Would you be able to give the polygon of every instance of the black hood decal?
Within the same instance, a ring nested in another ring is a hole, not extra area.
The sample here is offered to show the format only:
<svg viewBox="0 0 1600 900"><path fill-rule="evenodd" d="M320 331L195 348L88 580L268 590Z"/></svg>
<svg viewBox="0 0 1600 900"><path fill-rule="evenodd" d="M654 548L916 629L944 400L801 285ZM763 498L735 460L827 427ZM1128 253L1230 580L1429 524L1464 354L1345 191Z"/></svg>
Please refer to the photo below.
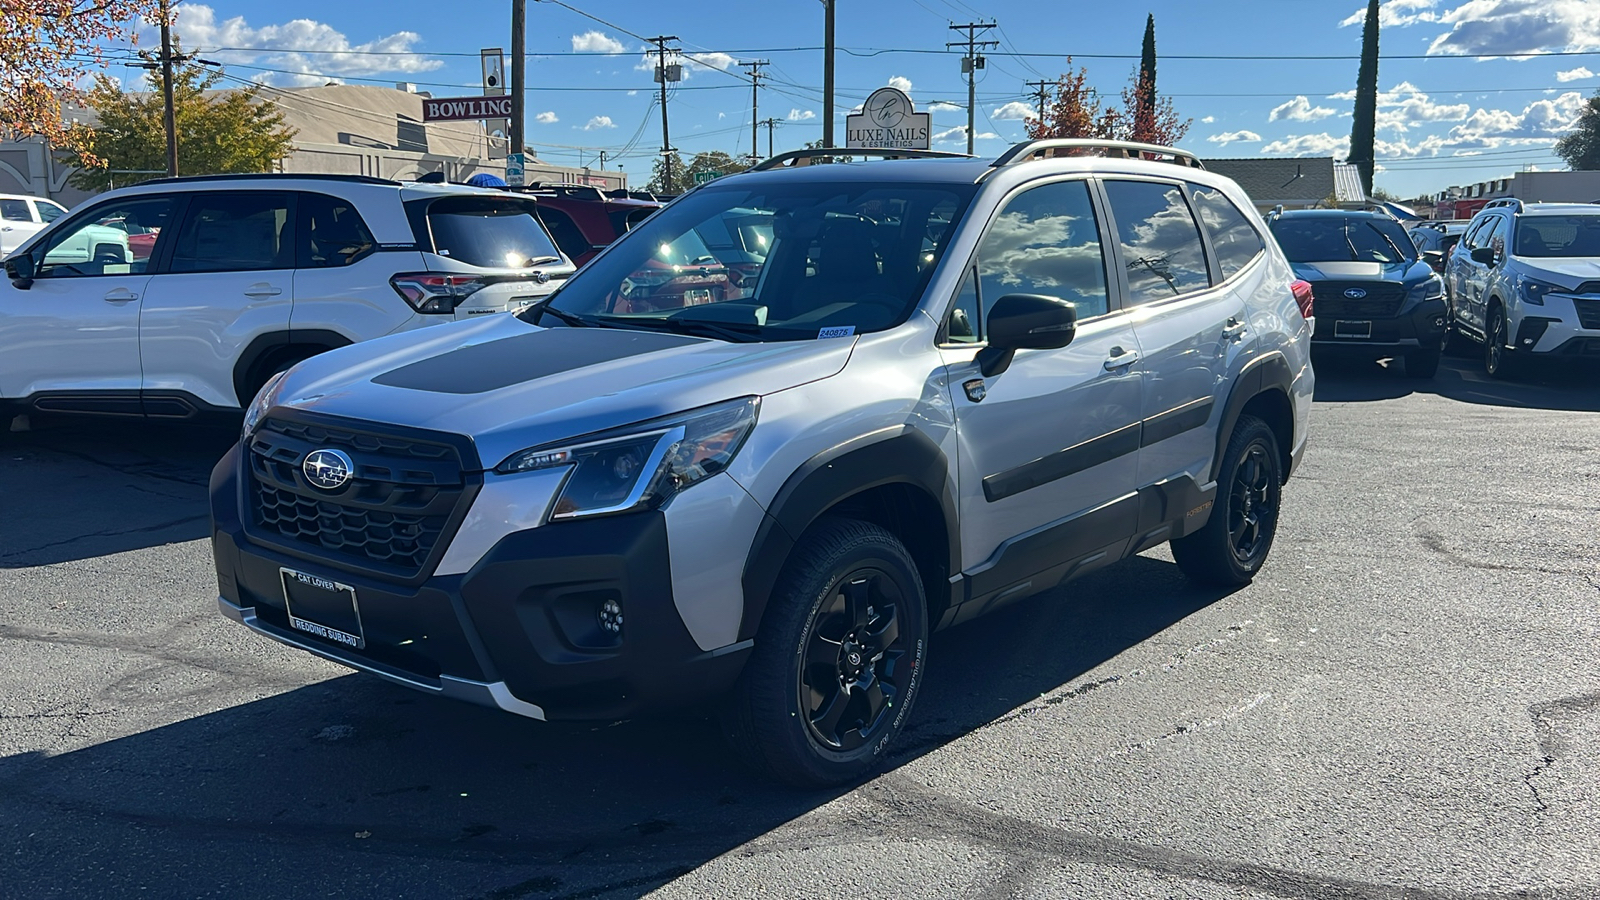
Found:
<svg viewBox="0 0 1600 900"><path fill-rule="evenodd" d="M465 347L397 368L373 378L373 383L411 390L452 394L472 394L483 393L604 362L704 342L699 338L671 334L596 328L563 328L543 330Z"/></svg>

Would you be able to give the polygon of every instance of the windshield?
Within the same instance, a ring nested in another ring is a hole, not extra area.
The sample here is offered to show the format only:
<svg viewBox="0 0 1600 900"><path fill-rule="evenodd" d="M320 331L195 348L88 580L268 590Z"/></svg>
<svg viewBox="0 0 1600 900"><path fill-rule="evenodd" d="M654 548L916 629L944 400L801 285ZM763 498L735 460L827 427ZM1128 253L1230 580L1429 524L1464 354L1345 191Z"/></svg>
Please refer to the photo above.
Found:
<svg viewBox="0 0 1600 900"><path fill-rule="evenodd" d="M1526 216L1518 218L1514 243L1514 255L1526 257L1600 257L1600 215L1574 215Z"/></svg>
<svg viewBox="0 0 1600 900"><path fill-rule="evenodd" d="M790 182L758 189L708 188L696 191L648 218L559 290L549 302L550 315L537 305L521 315L539 325L595 325L680 331L734 340L799 340L883 330L906 320L919 300L976 186Z"/></svg>
<svg viewBox="0 0 1600 900"><path fill-rule="evenodd" d="M1316 216L1296 218L1279 218L1271 223L1271 229L1287 259L1292 262L1359 261L1385 263L1396 263L1416 260L1417 248L1399 225L1391 220L1361 217Z"/></svg>
<svg viewBox="0 0 1600 900"><path fill-rule="evenodd" d="M557 263L563 258L535 215L534 202L513 198L479 197L463 197L435 200L427 207L427 220L435 250L438 254L470 265L487 268L516 268Z"/></svg>

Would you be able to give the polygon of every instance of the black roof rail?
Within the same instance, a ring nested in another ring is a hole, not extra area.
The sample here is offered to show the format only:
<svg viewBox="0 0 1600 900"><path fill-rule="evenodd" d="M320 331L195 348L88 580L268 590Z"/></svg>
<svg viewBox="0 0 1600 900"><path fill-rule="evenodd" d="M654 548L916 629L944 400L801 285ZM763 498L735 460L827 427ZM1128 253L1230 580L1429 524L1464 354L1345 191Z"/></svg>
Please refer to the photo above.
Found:
<svg viewBox="0 0 1600 900"><path fill-rule="evenodd" d="M1516 198L1497 198L1485 204L1481 209L1486 209L1504 207L1511 207L1520 213L1523 209L1523 204L1521 200Z"/></svg>
<svg viewBox="0 0 1600 900"><path fill-rule="evenodd" d="M136 185L223 182L236 180L263 179L322 180L352 183L391 186L399 186L401 182L372 176L348 174L276 172L272 173L237 173L168 177L153 179L137 183Z"/></svg>
<svg viewBox="0 0 1600 900"><path fill-rule="evenodd" d="M1204 166L1199 157L1190 152L1167 146L1133 142L1096 139L1068 138L1050 138L1030 141L1016 145L996 159L990 166L997 168L1033 159L1036 155L1052 150L1099 150L1102 156L1115 156L1131 159L1145 159L1147 154L1154 157L1170 157L1170 162L1203 170Z"/></svg>
<svg viewBox="0 0 1600 900"><path fill-rule="evenodd" d="M748 170L754 172L765 171L789 165L797 167L840 157L877 157L887 159L917 158L954 159L971 159L967 154L942 151L884 148L812 148L785 152L759 162Z"/></svg>

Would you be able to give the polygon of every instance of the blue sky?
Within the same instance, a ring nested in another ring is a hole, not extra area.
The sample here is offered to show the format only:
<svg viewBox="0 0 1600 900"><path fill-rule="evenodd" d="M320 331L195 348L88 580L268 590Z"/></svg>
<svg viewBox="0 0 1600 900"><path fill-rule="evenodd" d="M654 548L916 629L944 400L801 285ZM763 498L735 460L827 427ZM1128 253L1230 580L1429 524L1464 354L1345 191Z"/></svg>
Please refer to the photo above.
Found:
<svg viewBox="0 0 1600 900"><path fill-rule="evenodd" d="M999 42L978 82L978 152L996 152L1022 136L1026 81L1057 77L1067 66L1069 52L1102 94L1117 96L1136 66L1146 13L1156 16L1159 89L1192 124L1183 145L1209 157L1344 155L1361 37L1362 0L1146 0L1142 3L1036 2L1009 0L837 0L837 100L839 115L887 82L907 87L920 108L930 108L943 148L964 149L965 85L957 56L936 52L958 36L948 24L993 19L1000 26L986 36ZM674 143L685 154L714 149L742 155L750 151L750 91L736 61L768 58L760 118L778 117L775 145L781 151L821 137L821 51L823 17L820 0L779 0L764 4L677 4L635 0L570 0L605 25L555 3L529 0L527 139L542 158L564 163L591 162L602 147L641 182L661 144L655 86L638 37L673 33L696 59L668 103ZM1385 0L1380 75L1378 185L1407 196L1504 175L1525 167L1564 168L1548 149L1600 85L1600 0ZM227 64L229 76L281 85L412 82L438 96L478 94L480 48L509 45L509 2L348 2L212 0L179 4L178 30L186 46ZM1555 50L1573 55L1505 58L1497 55Z"/></svg>

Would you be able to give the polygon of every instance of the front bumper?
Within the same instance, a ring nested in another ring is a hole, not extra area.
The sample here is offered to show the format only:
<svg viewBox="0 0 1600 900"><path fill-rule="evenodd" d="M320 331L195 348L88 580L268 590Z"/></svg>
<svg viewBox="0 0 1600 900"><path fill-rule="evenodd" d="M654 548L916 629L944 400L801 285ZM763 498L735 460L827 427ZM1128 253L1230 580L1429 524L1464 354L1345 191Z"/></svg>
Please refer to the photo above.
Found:
<svg viewBox="0 0 1600 900"><path fill-rule="evenodd" d="M1441 347L1447 323L1446 304L1442 298L1416 304L1395 317L1358 321L1371 324L1367 337L1349 336L1363 332L1362 327L1352 327L1352 320L1338 318L1332 315L1318 315L1311 345L1319 352L1348 348L1353 352L1365 351L1400 352Z"/></svg>
<svg viewBox="0 0 1600 900"><path fill-rule="evenodd" d="M674 604L666 517L656 512L565 522L513 532L500 539L465 573L401 579L358 569L315 547L256 539L245 523L251 512L236 444L212 474L213 543L222 613L255 631L289 645L412 688L543 719L609 720L671 709L725 692L739 676L751 642L704 652L692 638ZM359 650L291 628L281 587L284 568L335 580L355 589L366 646ZM624 611L620 636L601 629L598 610L609 599Z"/></svg>
<svg viewBox="0 0 1600 900"><path fill-rule="evenodd" d="M1592 356L1600 354L1600 295L1567 295L1551 293L1542 305L1516 304L1509 325L1516 351L1565 356Z"/></svg>

